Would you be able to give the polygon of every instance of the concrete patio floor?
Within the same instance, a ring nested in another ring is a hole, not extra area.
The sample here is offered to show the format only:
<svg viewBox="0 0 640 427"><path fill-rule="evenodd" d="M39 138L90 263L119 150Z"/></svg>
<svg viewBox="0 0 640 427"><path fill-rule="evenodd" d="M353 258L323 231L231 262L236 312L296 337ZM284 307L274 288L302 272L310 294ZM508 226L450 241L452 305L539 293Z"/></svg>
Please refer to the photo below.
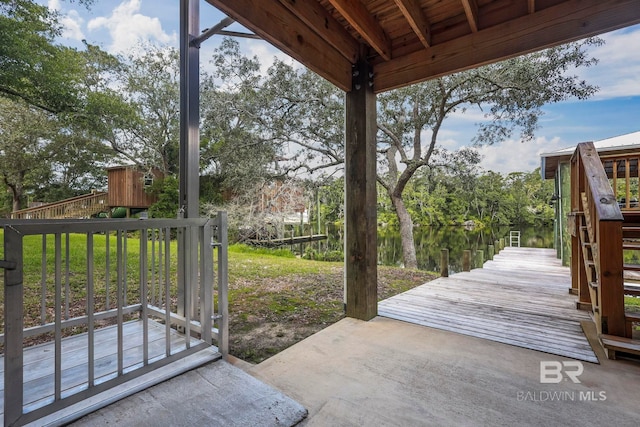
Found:
<svg viewBox="0 0 640 427"><path fill-rule="evenodd" d="M257 365L251 365L235 360L235 366L222 361L209 364L108 406L76 422L76 426L118 425L141 426L355 426L575 426L607 425L619 427L636 426L640 424L640 362L625 360L608 361L598 346L594 346L601 364L581 362L584 370L576 384L565 375L561 382L542 384L540 380L540 361L577 361L559 356L381 317L368 322L346 318ZM594 338L596 329L587 321L583 325L591 342ZM574 371L576 366L567 366L567 371Z"/></svg>
<svg viewBox="0 0 640 427"><path fill-rule="evenodd" d="M575 383L565 376L560 383L540 383L540 361L573 361L567 358L381 317L365 322L346 318L259 364L245 369L253 376L281 391L307 408L309 415L300 425L315 426L489 426L591 425L640 426L640 362L623 360L608 361L598 346L594 346L601 364L582 362L585 371L578 377L581 383ZM589 321L582 324L593 345L595 329ZM575 366L567 366L567 371L576 370Z"/></svg>
<svg viewBox="0 0 640 427"><path fill-rule="evenodd" d="M217 426L232 427L259 426L288 427L296 424L306 416L306 410L299 404L273 388L257 380L240 369L224 361L216 361L192 370L111 404L74 422L72 426L165 427ZM33 425L44 425L41 420Z"/></svg>

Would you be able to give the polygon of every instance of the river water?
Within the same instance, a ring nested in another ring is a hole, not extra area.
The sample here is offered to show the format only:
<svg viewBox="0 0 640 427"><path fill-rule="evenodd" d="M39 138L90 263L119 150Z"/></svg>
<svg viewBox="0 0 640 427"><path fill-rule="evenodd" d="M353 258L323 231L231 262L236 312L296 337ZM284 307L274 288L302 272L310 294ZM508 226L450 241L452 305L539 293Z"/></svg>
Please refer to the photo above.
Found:
<svg viewBox="0 0 640 427"><path fill-rule="evenodd" d="M508 247L510 231L520 231L521 237L521 246L526 247L552 248L554 235L552 226L544 227L536 227L532 226L520 227L515 226L490 229L468 229L458 226L446 227L415 227L414 234L419 269L440 272L441 249L445 248L449 249L449 269L450 273L462 271L462 259L464 250L472 250L472 263L477 250L482 250L486 262L488 254L488 246L503 237ZM378 233L378 265L402 266L402 252L399 231L392 229L381 229ZM343 250L343 229L336 227L332 227L327 230L329 237L328 241L322 243L322 249L335 250Z"/></svg>

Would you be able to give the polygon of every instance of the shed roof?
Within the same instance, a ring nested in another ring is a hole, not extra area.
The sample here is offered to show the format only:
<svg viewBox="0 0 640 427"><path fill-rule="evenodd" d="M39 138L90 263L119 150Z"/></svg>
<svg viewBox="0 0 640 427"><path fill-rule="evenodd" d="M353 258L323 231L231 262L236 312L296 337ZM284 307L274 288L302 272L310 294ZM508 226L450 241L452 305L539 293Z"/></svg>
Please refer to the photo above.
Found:
<svg viewBox="0 0 640 427"><path fill-rule="evenodd" d="M640 8L636 0L316 0L206 0L216 7L345 91L351 91L353 66L359 59L368 59L374 66L373 85L377 93L482 65L635 24L640 22Z"/></svg>
<svg viewBox="0 0 640 427"><path fill-rule="evenodd" d="M593 143L598 153L617 154L636 153L640 152L640 131L626 134L595 141ZM558 165L564 162L568 162L576 149L575 145L555 151L541 154L541 172L544 179L550 179L554 178Z"/></svg>

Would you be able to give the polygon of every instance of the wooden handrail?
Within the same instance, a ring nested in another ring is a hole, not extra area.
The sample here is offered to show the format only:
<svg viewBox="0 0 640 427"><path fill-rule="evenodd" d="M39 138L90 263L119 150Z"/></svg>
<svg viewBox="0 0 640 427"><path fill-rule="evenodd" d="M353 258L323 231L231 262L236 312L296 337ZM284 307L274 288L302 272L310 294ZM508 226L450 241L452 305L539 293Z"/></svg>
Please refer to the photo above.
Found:
<svg viewBox="0 0 640 427"><path fill-rule="evenodd" d="M593 144L592 142L579 144L571 160L572 256L572 286L579 296L578 307L592 307L598 333L620 336L625 336L622 229L624 219L603 165Z"/></svg>
<svg viewBox="0 0 640 427"><path fill-rule="evenodd" d="M60 201L46 204L41 206L24 209L12 212L11 219L54 219L71 218L86 217L107 209L108 205L108 192L91 192L93 193L74 197Z"/></svg>
<svg viewBox="0 0 640 427"><path fill-rule="evenodd" d="M579 155L582 163L589 189L591 190L590 195L596 203L594 204L600 221L621 221L624 219L621 211L618 205L612 188L609 181L603 165L592 142L578 144L575 155Z"/></svg>

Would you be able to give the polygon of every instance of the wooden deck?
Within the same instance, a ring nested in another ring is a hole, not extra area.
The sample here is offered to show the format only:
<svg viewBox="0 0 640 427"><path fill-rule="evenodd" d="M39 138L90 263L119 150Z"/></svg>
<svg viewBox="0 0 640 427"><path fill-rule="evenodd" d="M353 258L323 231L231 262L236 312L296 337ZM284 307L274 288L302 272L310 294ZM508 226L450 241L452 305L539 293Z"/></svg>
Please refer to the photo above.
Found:
<svg viewBox="0 0 640 427"><path fill-rule="evenodd" d="M55 355L54 342L26 348L24 352L24 403L25 411L30 411L53 402L55 374ZM147 387L220 357L219 352L208 350L193 354L190 360L191 366L186 366L183 359L169 364L102 393L99 399L91 398L77 404L71 409L78 413L87 413L100 407L96 400L107 400L122 397L138 390L141 384ZM62 363L61 386L63 398L87 388L88 374L88 356L87 335L85 333L62 339ZM95 330L94 358L95 380L96 385L116 377L118 369L118 330L115 325ZM132 321L123 324L123 367L125 373L141 367L143 363L143 321ZM164 325L149 320L148 350L150 363L160 361L166 357L166 330ZM186 349L185 336L171 329L170 335L171 355ZM4 383L0 383L0 422L4 417ZM69 414L62 413L48 417L55 424L59 424ZM191 338L190 345L194 347L201 343L197 338ZM4 375L4 357L0 357L0 372ZM81 408L84 402L90 410Z"/></svg>
<svg viewBox="0 0 640 427"><path fill-rule="evenodd" d="M440 278L380 302L378 308L379 315L408 322L544 352L590 362L598 363L598 359L591 348L581 328L580 321L591 321L590 316L585 312L576 309L576 297L569 294L567 290L571 287L569 267L562 267L553 249L515 248L505 248L482 268L453 275L448 278Z"/></svg>

